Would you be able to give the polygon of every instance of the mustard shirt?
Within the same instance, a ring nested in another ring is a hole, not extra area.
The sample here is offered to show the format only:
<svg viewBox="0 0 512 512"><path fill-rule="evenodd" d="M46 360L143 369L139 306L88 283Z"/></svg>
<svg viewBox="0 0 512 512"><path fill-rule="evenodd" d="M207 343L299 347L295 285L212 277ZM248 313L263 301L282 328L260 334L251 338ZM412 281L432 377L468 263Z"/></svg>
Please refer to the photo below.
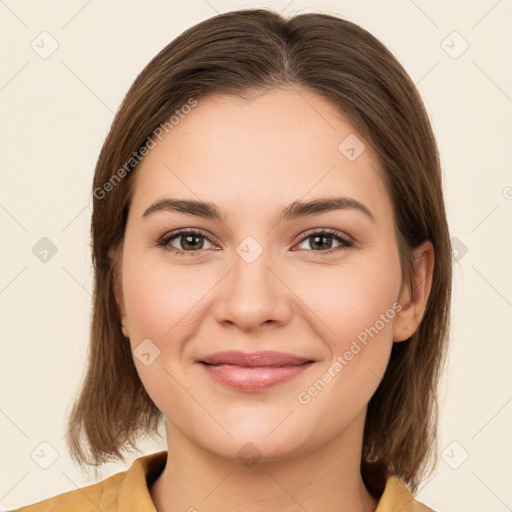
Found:
<svg viewBox="0 0 512 512"><path fill-rule="evenodd" d="M167 451L161 451L135 459L130 468L126 471L115 474L97 483L61 494L43 501L17 509L12 512L157 512L149 493L148 487L161 473L166 463L167 457ZM375 512L436 512L415 500L403 483L397 477L389 477Z"/></svg>

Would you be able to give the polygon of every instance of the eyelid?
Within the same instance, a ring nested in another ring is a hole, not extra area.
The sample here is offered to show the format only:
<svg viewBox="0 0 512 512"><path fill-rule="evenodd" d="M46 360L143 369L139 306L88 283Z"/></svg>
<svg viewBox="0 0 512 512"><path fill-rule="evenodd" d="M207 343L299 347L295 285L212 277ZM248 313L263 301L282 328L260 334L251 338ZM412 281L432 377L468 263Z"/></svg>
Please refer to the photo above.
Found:
<svg viewBox="0 0 512 512"><path fill-rule="evenodd" d="M335 229L329 228L313 228L303 233L297 243L300 243L315 234L327 236L330 236L334 238L338 238L347 243L355 246L355 240L349 235Z"/></svg>

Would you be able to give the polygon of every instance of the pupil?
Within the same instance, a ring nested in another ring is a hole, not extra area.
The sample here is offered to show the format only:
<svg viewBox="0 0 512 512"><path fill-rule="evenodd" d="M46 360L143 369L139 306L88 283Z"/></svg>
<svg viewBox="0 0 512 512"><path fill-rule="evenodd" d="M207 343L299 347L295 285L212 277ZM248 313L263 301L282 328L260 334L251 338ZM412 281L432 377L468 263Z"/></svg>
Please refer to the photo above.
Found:
<svg viewBox="0 0 512 512"><path fill-rule="evenodd" d="M185 244L182 243L182 247L185 248L197 248L199 245L199 248L202 244L198 242L199 243L193 244L195 243L191 243L191 240L197 239L201 237L199 237L194 235L190 235L185 237Z"/></svg>
<svg viewBox="0 0 512 512"><path fill-rule="evenodd" d="M315 237L314 238L314 245L319 246L318 240L322 240L325 241L326 239L330 239L330 237L328 236L317 236ZM323 244L323 246L327 245L327 249L328 248L333 244L326 243L328 244Z"/></svg>

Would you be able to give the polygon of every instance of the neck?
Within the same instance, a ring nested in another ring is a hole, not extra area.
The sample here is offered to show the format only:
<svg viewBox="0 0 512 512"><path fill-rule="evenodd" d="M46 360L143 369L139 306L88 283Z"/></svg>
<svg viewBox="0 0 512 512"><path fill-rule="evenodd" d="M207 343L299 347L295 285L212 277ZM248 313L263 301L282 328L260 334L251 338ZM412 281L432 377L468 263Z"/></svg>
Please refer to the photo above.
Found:
<svg viewBox="0 0 512 512"><path fill-rule="evenodd" d="M378 503L364 485L360 472L362 437L365 415L364 411L337 437L309 450L276 460L262 460L250 466L208 452L195 445L167 422L168 459L164 471L150 487L150 494L157 510L199 510L203 512L217 512L221 510L242 510L252 512L264 510L268 512L292 512L308 510L321 510L331 512L374 512Z"/></svg>

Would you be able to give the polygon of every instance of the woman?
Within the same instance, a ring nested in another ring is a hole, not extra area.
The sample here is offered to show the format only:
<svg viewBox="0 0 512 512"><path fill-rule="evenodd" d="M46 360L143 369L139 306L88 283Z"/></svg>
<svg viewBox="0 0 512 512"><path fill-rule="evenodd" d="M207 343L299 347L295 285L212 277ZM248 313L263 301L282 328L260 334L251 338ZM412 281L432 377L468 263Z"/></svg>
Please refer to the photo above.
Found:
<svg viewBox="0 0 512 512"><path fill-rule="evenodd" d="M83 466L121 459L141 434L154 433L160 419L164 417L168 450L138 458L129 470L98 483L19 509L25 511L119 510L170 511L266 510L393 511L431 510L412 497L436 453L436 386L445 358L451 289L451 251L442 191L440 165L434 136L418 92L402 67L384 46L360 26L326 14L304 14L286 19L270 10L245 10L218 15L189 29L161 51L138 76L119 109L98 160L93 185L92 241L95 282L89 366L83 386L70 416L68 441L73 458Z"/></svg>

